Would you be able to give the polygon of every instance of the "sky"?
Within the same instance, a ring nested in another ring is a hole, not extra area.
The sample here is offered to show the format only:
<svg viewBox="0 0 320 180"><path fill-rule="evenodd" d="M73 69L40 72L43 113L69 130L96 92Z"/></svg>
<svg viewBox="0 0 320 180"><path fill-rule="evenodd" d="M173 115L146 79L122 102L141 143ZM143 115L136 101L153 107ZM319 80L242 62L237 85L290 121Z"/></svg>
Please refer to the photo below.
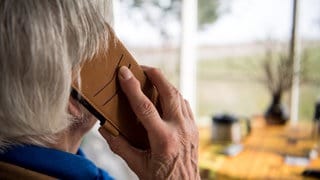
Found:
<svg viewBox="0 0 320 180"><path fill-rule="evenodd" d="M231 0L229 6L229 11L221 15L217 21L212 24L205 26L207 27L203 30L197 32L198 45L215 45L236 44L247 43L265 40L269 38L284 41L289 39L291 27L291 21L293 0ZM144 21L138 10L129 15L128 7L123 4L117 3L115 11L115 28L118 36L130 45L143 46L156 46L161 44L161 37L154 28ZM320 40L320 0L300 0L298 23L298 31L300 38L312 40ZM180 34L179 23L173 20L167 25L172 33L171 42L178 42ZM133 21L129 16L137 16L138 21Z"/></svg>

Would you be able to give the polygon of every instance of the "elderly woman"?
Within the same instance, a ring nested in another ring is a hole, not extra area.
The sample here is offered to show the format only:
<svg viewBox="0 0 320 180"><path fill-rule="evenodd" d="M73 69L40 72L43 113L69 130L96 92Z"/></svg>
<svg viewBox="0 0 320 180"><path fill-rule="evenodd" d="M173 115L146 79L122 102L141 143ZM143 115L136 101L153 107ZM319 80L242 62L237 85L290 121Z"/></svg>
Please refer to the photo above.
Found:
<svg viewBox="0 0 320 180"><path fill-rule="evenodd" d="M89 160L85 158L79 147L83 137L92 127L97 120L76 101L70 97L70 89L72 77L72 70L82 62L93 57L98 51L106 49L105 43L108 39L109 8L109 1L95 0L0 0L0 151L0 178L29 178L40 179L45 178L74 179L112 179L105 171L97 167ZM134 111L147 130L151 148L147 151L143 151L130 146L127 141L120 137L114 137L101 128L99 131L109 144L112 150L126 161L131 169L142 179L200 179L197 164L198 133L190 107L180 94L164 77L159 71L153 68L143 68L159 92L163 113L159 114L156 109L140 89L139 83L127 67L121 67L119 73L119 79L122 89L127 96Z"/></svg>

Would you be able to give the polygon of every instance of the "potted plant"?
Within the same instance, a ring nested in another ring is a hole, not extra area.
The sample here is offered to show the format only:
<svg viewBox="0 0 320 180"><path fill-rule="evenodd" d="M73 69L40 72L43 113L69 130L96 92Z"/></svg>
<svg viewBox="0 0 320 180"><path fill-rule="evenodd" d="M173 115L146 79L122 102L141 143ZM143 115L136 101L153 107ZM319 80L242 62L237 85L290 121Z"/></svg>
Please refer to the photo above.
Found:
<svg viewBox="0 0 320 180"><path fill-rule="evenodd" d="M263 67L265 78L265 84L271 96L271 100L270 104L267 109L264 116L268 124L285 124L289 118L289 114L286 108L282 102L282 99L285 92L291 89L292 84L293 68L293 63L287 56L282 53L273 53L270 47L269 49L268 47L265 58L263 62Z"/></svg>

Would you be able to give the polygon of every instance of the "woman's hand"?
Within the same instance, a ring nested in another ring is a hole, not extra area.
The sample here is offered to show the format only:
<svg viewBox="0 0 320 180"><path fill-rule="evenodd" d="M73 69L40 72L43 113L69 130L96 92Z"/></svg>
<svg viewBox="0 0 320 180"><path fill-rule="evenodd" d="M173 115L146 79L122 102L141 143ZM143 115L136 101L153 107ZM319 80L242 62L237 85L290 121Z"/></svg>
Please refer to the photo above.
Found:
<svg viewBox="0 0 320 180"><path fill-rule="evenodd" d="M192 112L188 101L184 100L178 90L171 85L157 69L146 67L143 68L148 77L156 87L159 93L161 106L163 113L160 115L153 104L141 91L139 81L133 75L129 69L125 67L121 67L119 71L119 77L121 86L123 91L127 96L133 110L147 131L150 144L150 150L144 151L132 147L126 140L119 136L115 137L102 128L99 131L109 144L112 150L126 161L129 167L142 179L200 179L198 167L198 132Z"/></svg>

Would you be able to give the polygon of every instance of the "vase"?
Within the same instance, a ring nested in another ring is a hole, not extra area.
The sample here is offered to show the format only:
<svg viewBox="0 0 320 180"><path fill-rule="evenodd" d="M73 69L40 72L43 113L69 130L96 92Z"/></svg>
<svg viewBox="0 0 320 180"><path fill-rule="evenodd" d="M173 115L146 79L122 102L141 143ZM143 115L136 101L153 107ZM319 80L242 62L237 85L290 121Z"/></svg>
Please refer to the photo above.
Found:
<svg viewBox="0 0 320 180"><path fill-rule="evenodd" d="M276 125L284 125L289 119L289 114L286 107L281 103L281 93L276 93L272 95L272 101L270 105L265 113L265 117L267 124Z"/></svg>

